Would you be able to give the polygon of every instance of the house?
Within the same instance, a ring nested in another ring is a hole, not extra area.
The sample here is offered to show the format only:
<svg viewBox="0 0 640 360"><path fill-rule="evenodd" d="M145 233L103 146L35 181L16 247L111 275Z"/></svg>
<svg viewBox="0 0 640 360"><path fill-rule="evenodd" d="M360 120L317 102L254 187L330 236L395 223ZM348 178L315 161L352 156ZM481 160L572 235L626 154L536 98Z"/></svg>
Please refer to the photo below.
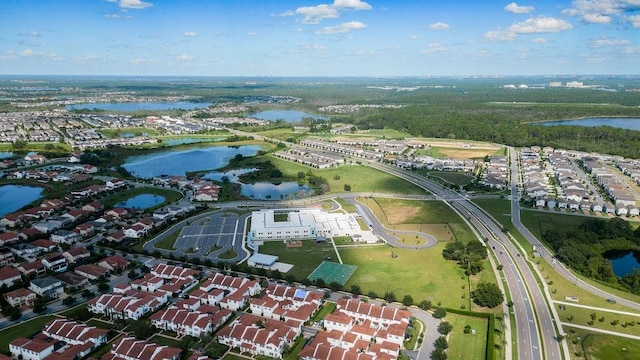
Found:
<svg viewBox="0 0 640 360"><path fill-rule="evenodd" d="M183 350L140 340L130 337L125 336L116 340L113 344L109 359L112 360L133 360L137 359L154 360L179 360Z"/></svg>
<svg viewBox="0 0 640 360"><path fill-rule="evenodd" d="M167 303L168 297L163 293L156 293L138 292L130 295L110 294L103 294L94 298L87 303L87 308L90 312L107 316L112 319L126 319L137 320L150 311L155 311L163 305Z"/></svg>
<svg viewBox="0 0 640 360"><path fill-rule="evenodd" d="M121 219L126 217L129 215L129 211L125 208L121 207L116 207L105 212L105 215L109 215L114 217L118 219Z"/></svg>
<svg viewBox="0 0 640 360"><path fill-rule="evenodd" d="M46 258L42 259L42 262L45 266L49 270L56 272L63 272L67 270L67 261L63 255L59 253L55 253L47 256Z"/></svg>
<svg viewBox="0 0 640 360"><path fill-rule="evenodd" d="M87 237L93 235L95 232L95 228L92 222L84 222L86 223L79 224L75 227L74 231L83 237Z"/></svg>
<svg viewBox="0 0 640 360"><path fill-rule="evenodd" d="M46 274L46 268L41 260L36 260L32 262L21 262L17 268L22 274L26 276L31 278L40 276Z"/></svg>
<svg viewBox="0 0 640 360"><path fill-rule="evenodd" d="M0 233L0 246L11 245L9 244L17 243L20 239L20 238L17 232L9 231L8 232Z"/></svg>
<svg viewBox="0 0 640 360"><path fill-rule="evenodd" d="M39 239L31 242L29 243L32 245L40 248L42 252L50 252L58 250L58 246L56 243L49 240L43 239Z"/></svg>
<svg viewBox="0 0 640 360"><path fill-rule="evenodd" d="M30 258L34 258L40 255L41 251L39 247L26 243L20 243L12 246L11 249L12 253L16 256L18 256L26 259Z"/></svg>
<svg viewBox="0 0 640 360"><path fill-rule="evenodd" d="M25 306L32 307L37 297L36 293L31 290L24 288L20 288L15 290L8 292L3 295L4 299L12 306Z"/></svg>
<svg viewBox="0 0 640 360"><path fill-rule="evenodd" d="M101 260L96 264L112 272L124 270L128 267L129 263L126 259L119 255L114 255L105 258Z"/></svg>
<svg viewBox="0 0 640 360"><path fill-rule="evenodd" d="M150 269L150 273L161 278L169 280L194 280L199 276L200 272L196 270L172 265L162 264L156 264Z"/></svg>
<svg viewBox="0 0 640 360"><path fill-rule="evenodd" d="M70 245L73 244L77 241L81 240L81 236L74 231L64 230L60 229L52 233L50 238L52 242L68 244Z"/></svg>
<svg viewBox="0 0 640 360"><path fill-rule="evenodd" d="M215 328L214 324L218 325L222 324L232 316L231 311L208 306L202 308L207 311L190 310L184 309L177 306L172 306L167 309L156 313L150 318L153 325L158 329L174 331L180 336L184 335L196 337L200 337L213 332Z"/></svg>
<svg viewBox="0 0 640 360"><path fill-rule="evenodd" d="M91 264L84 264L76 267L74 270L75 273L82 276L94 281L99 279L101 276L106 278L110 276L109 270L106 269L97 265Z"/></svg>
<svg viewBox="0 0 640 360"><path fill-rule="evenodd" d="M10 248L6 247L2 247L1 249L0 247L0 267L2 266L6 266L12 264L15 260L14 254L12 253Z"/></svg>
<svg viewBox="0 0 640 360"><path fill-rule="evenodd" d="M17 338L9 343L9 350L13 358L28 360L42 360L53 353L54 349L54 345L58 342L51 339L47 341L46 336L40 335L30 339L22 337Z"/></svg>
<svg viewBox="0 0 640 360"><path fill-rule="evenodd" d="M62 256L66 259L68 263L74 264L80 262L84 259L90 257L90 252L84 246L80 246L70 248L62 253Z"/></svg>
<svg viewBox="0 0 640 360"><path fill-rule="evenodd" d="M57 298L64 290L64 286L61 280L51 276L43 278L39 278L31 280L29 287L30 290L34 291L37 295L42 296L47 296L50 298Z"/></svg>
<svg viewBox="0 0 640 360"><path fill-rule="evenodd" d="M13 286L21 281L21 275L20 271L19 271L14 268L10 266L5 266L0 269L0 287L4 286L9 287Z"/></svg>
<svg viewBox="0 0 640 360"><path fill-rule="evenodd" d="M132 238L135 239L140 238L146 235L148 229L144 226L140 224L134 224L124 229L124 233L126 237Z"/></svg>
<svg viewBox="0 0 640 360"><path fill-rule="evenodd" d="M45 325L41 333L48 337L63 342L68 346L74 346L81 345L75 353L79 357L84 357L99 347L106 343L108 330L98 328L64 318L56 318Z"/></svg>
<svg viewBox="0 0 640 360"><path fill-rule="evenodd" d="M81 208L82 210L92 212L98 212L104 210L104 206L99 202L95 201L88 204L83 205Z"/></svg>
<svg viewBox="0 0 640 360"><path fill-rule="evenodd" d="M127 182L126 181L122 179L118 179L114 178L106 182L105 187L109 190L117 189L119 188L123 188L127 186Z"/></svg>
<svg viewBox="0 0 640 360"><path fill-rule="evenodd" d="M105 239L105 240L113 242L120 243L126 239L127 237L123 231L121 230L119 230L115 232L108 235Z"/></svg>
<svg viewBox="0 0 640 360"><path fill-rule="evenodd" d="M149 292L153 292L159 289L165 282L163 278L154 275L150 273L143 275L143 278L138 279L131 281L131 288Z"/></svg>
<svg viewBox="0 0 640 360"><path fill-rule="evenodd" d="M89 279L83 276L79 275L72 271L68 271L66 272L54 275L54 277L62 281L66 289L73 290L78 290L83 288L89 284Z"/></svg>
<svg viewBox="0 0 640 360"><path fill-rule="evenodd" d="M299 335L299 331L283 322L274 320L261 318L251 314L244 314L230 323L218 332L216 336L217 341L232 348L239 348L240 352L248 353L252 355L263 355L281 360L284 349L292 345L295 338Z"/></svg>

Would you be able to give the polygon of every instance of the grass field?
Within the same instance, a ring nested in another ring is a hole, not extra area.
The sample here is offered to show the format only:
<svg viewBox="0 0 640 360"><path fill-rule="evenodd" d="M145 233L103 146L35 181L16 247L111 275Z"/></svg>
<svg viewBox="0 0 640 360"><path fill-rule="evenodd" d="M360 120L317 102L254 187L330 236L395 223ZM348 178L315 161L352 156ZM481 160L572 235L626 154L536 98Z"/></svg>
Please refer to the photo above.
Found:
<svg viewBox="0 0 640 360"><path fill-rule="evenodd" d="M333 199L342 207L340 208L348 213L356 213L357 211L354 205L353 205L349 203L344 199L340 198L336 198L338 199Z"/></svg>
<svg viewBox="0 0 640 360"><path fill-rule="evenodd" d="M334 193L344 192L344 184L350 184L352 192L370 192L406 194L425 194L424 190L408 182L391 175L385 173L368 167L356 165L345 165L333 168L319 170L295 163L283 160L270 155L266 158L281 170L286 177L296 178L299 171L306 173L310 170L314 175L325 177L329 183L331 192Z"/></svg>
<svg viewBox="0 0 640 360"><path fill-rule="evenodd" d="M275 255L279 257L279 262L291 264L295 266L288 272L299 280L307 278L316 267L329 256L336 260L335 251L331 245L315 245L313 240L303 240L301 248L286 248L284 241L267 241L260 248L260 253Z"/></svg>
<svg viewBox="0 0 640 360"><path fill-rule="evenodd" d="M620 360L632 360L637 359L640 352L640 341L615 336L596 333L580 329L566 328L567 335L566 340L569 347L572 359L605 360L613 359Z"/></svg>
<svg viewBox="0 0 640 360"><path fill-rule="evenodd" d="M179 236L179 231L177 231L171 234L170 234L165 238L159 242L155 243L154 247L167 250L175 250L174 244Z"/></svg>
<svg viewBox="0 0 640 360"><path fill-rule="evenodd" d="M9 343L19 337L30 337L41 331L44 327L44 325L56 317L52 315L34 318L30 320L19 323L18 325L3 329L0 333L0 353L9 355Z"/></svg>
<svg viewBox="0 0 640 360"><path fill-rule="evenodd" d="M562 310L559 304L554 304L562 322L567 322L579 325L621 333L640 336L640 315L637 316L625 315L603 311L594 310L568 306L564 306L565 310ZM588 323L591 319L591 314L595 314L596 318L590 326Z"/></svg>
<svg viewBox="0 0 640 360"><path fill-rule="evenodd" d="M474 360L472 359L484 360L487 337L488 319L449 313L444 319L454 326L450 334L449 343L449 348L447 351L448 359L455 359ZM463 330L466 325L471 326L471 329L477 332L474 334L464 334Z"/></svg>
<svg viewBox="0 0 640 360"><path fill-rule="evenodd" d="M359 200L371 209L379 220L385 227L397 230L407 230L424 232L434 236L439 240L443 241L452 240L468 241L474 239L474 235L463 220L448 206L444 202L438 201L424 201L378 198L370 199L368 198Z"/></svg>
<svg viewBox="0 0 640 360"><path fill-rule="evenodd" d="M464 186L469 184L476 178L472 176L464 173L457 172L435 171L427 171L426 174L429 177L434 178L438 178L448 183L459 186Z"/></svg>
<svg viewBox="0 0 640 360"><path fill-rule="evenodd" d="M110 138L115 138L119 137L124 133L133 133L131 134L140 133L144 133L150 136L154 136L158 134L157 130L151 128L137 127L132 127L128 128L120 128L116 129L104 128L99 130L105 137Z"/></svg>

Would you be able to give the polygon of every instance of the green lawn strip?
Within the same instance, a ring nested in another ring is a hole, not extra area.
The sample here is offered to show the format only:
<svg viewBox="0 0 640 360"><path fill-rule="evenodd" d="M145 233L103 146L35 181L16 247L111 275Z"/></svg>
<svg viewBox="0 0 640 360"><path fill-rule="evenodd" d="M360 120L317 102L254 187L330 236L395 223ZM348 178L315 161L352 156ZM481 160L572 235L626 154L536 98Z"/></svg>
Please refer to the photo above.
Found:
<svg viewBox="0 0 640 360"><path fill-rule="evenodd" d="M104 344L90 354L92 358L98 359L110 352L112 348L113 344L113 340Z"/></svg>
<svg viewBox="0 0 640 360"><path fill-rule="evenodd" d="M17 324L17 325L6 328L0 331L0 343L1 344L0 352L7 355L10 355L9 348L9 343L19 337L30 337L42 331L44 325L55 318L52 314L31 319Z"/></svg>
<svg viewBox="0 0 640 360"><path fill-rule="evenodd" d="M145 133L149 136L157 135L157 130L151 128L139 127L131 127L127 128L120 128L116 129L106 128L101 129L98 131L108 138L114 138L121 137L121 133L134 133L132 134L141 133Z"/></svg>
<svg viewBox="0 0 640 360"><path fill-rule="evenodd" d="M418 339L420 334L426 330L426 325L419 320L415 319L414 324L411 335L409 340L404 343L406 349L409 350L414 350Z"/></svg>
<svg viewBox="0 0 640 360"><path fill-rule="evenodd" d="M235 251L231 248L228 249L228 250L222 253L218 254L218 258L222 260L231 259L235 258L237 255Z"/></svg>
<svg viewBox="0 0 640 360"><path fill-rule="evenodd" d="M348 213L355 213L357 212L356 207L352 204L348 203L345 199L339 198L335 198L337 199L333 199L339 204L340 204L341 208Z"/></svg>
<svg viewBox="0 0 640 360"><path fill-rule="evenodd" d="M603 360L607 359L626 360L636 360L640 351L640 341L633 339L598 333L576 328L567 328L566 340L569 347L572 359L584 359Z"/></svg>
<svg viewBox="0 0 640 360"><path fill-rule="evenodd" d="M565 305L555 304L555 306L561 321L594 328L638 336L640 336L640 313L636 316L621 314L599 310L595 310L576 307ZM590 319L592 314L595 314L595 320ZM589 324L590 320L593 324ZM563 311L561 307L565 308Z"/></svg>
<svg viewBox="0 0 640 360"><path fill-rule="evenodd" d="M447 261L441 256L445 245L440 243L432 248L415 250L411 249L395 248L385 245L370 247L358 247L340 248L339 251L344 263L359 266L343 288L348 289L353 285L359 285L364 295L373 290L380 298L388 291L392 291L398 299L402 299L406 294L411 295L416 303L422 300L430 300L434 305L439 302L448 307L459 308L463 305L468 306L467 281L462 269L453 261ZM391 257L392 252L396 254L396 258Z"/></svg>
<svg viewBox="0 0 640 360"><path fill-rule="evenodd" d="M180 231L176 231L168 235L163 239L155 243L154 246L156 248L170 250L175 250L175 243L177 239L179 236Z"/></svg>
<svg viewBox="0 0 640 360"><path fill-rule="evenodd" d="M405 194L425 194L424 190L409 182L405 181L387 173L368 167L356 165L345 165L321 170L315 169L302 165L277 158L271 155L267 155L267 159L279 169L282 171L285 177L297 178L297 174L301 171L305 173L310 171L315 175L326 178L330 186L330 192L335 193L339 193L344 192L344 185L349 183L352 192L371 192Z"/></svg>
<svg viewBox="0 0 640 360"><path fill-rule="evenodd" d="M303 336L299 336L295 341L289 352L283 356L283 360L297 360L299 352L301 351L305 344L305 340Z"/></svg>
<svg viewBox="0 0 640 360"><path fill-rule="evenodd" d="M320 308L318 312L313 317L312 321L316 322L324 319L324 317L328 314L333 313L333 312L336 308L336 304L332 302L325 302Z"/></svg>
<svg viewBox="0 0 640 360"><path fill-rule="evenodd" d="M469 184L475 179L473 176L463 173L459 172L437 171L429 171L425 173L429 177L442 179L444 181L451 184L459 186L464 186Z"/></svg>
<svg viewBox="0 0 640 360"><path fill-rule="evenodd" d="M94 318L86 322L88 326L94 326L98 328L109 330L113 328L115 326L111 323L110 323L97 319Z"/></svg>
<svg viewBox="0 0 640 360"><path fill-rule="evenodd" d="M482 360L486 358L488 327L488 318L475 317L456 314L449 312L443 320L447 321L454 326L449 338L449 347L447 351L448 359L460 359L471 360L475 359ZM464 329L466 325L470 325L472 330L475 330L476 334L464 334Z"/></svg>
<svg viewBox="0 0 640 360"><path fill-rule="evenodd" d="M242 356L240 356L230 353L228 353L228 354L224 356L222 360L247 360L247 358Z"/></svg>
<svg viewBox="0 0 640 360"><path fill-rule="evenodd" d="M179 340L168 338L164 336L156 334L152 337L151 337L149 341L155 343L159 345L163 345L172 347L176 348L180 348L181 344Z"/></svg>
<svg viewBox="0 0 640 360"><path fill-rule="evenodd" d="M332 238L335 244L338 245L353 245L354 243L350 236L340 236L338 237L334 237Z"/></svg>
<svg viewBox="0 0 640 360"><path fill-rule="evenodd" d="M181 199L183 195L178 191L160 188L145 186L141 186L128 189L107 197L102 200L101 201L106 208L110 208L114 206L118 203L141 194L150 194L164 197L165 201L162 203L154 207L155 208L172 203ZM154 208L146 209L147 211Z"/></svg>
<svg viewBox="0 0 640 360"><path fill-rule="evenodd" d="M335 252L333 246L329 245L315 245L313 240L302 240L302 247L296 248L287 248L283 241L265 241L264 245L260 245L260 253L275 255L279 257L279 262L291 264L295 266L287 273L295 276L297 280L301 280L307 278L316 267L329 256L335 258Z"/></svg>

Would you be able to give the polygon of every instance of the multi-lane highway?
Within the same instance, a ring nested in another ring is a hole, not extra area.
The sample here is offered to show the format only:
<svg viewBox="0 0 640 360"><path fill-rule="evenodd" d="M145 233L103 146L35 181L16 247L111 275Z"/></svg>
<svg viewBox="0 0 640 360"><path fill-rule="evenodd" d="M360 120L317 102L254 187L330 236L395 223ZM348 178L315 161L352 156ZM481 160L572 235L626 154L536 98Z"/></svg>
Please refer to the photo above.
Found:
<svg viewBox="0 0 640 360"><path fill-rule="evenodd" d="M517 330L517 353L519 359L559 359L563 357L556 339L558 330L543 291L539 286L531 270L526 263L526 255L522 256L499 225L480 209L462 196L440 185L408 171L395 167L378 163L366 163L370 166L407 180L433 193L444 201L448 203L462 215L467 217L470 222L488 241L488 245L495 248L498 259L503 266L504 279L508 286L513 303L512 314L515 318Z"/></svg>

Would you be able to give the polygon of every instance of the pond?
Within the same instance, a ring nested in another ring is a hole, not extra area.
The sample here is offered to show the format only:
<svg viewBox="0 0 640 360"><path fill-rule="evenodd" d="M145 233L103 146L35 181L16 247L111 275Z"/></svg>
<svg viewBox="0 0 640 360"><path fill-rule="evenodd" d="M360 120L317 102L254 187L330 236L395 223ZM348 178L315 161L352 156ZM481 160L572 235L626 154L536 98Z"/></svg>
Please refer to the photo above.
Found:
<svg viewBox="0 0 640 360"><path fill-rule="evenodd" d="M164 139L163 138L162 143L167 145L170 146L183 145L188 144L201 143L221 141L225 139L226 138L194 138L188 137L190 138L176 138Z"/></svg>
<svg viewBox="0 0 640 360"><path fill-rule="evenodd" d="M329 118L325 116L317 115L301 111L291 110L269 110L249 115L248 117L252 117L258 119L270 121L283 120L290 123L299 122L304 118L311 118L325 120L329 120Z"/></svg>
<svg viewBox="0 0 640 360"><path fill-rule="evenodd" d="M239 154L246 156L255 156L261 147L257 145L245 145L241 146L219 146L201 147L184 150L173 150L157 152L141 156L127 158L123 167L134 175L141 178L150 178L162 175L184 176L187 172L217 169L227 165L232 158Z"/></svg>
<svg viewBox="0 0 640 360"><path fill-rule="evenodd" d="M613 270L616 276L622 277L632 272L633 269L640 269L640 252L636 251L623 251L616 250L606 252L603 256L611 262Z"/></svg>
<svg viewBox="0 0 640 360"><path fill-rule="evenodd" d="M163 203L166 199L162 196L151 194L141 194L130 198L125 201L120 202L115 205L115 207L133 208L142 209L147 209Z"/></svg>
<svg viewBox="0 0 640 360"><path fill-rule="evenodd" d="M589 118L570 120L562 120L539 123L544 126L564 126L568 125L589 127L606 126L625 129L640 131L640 118L602 118Z"/></svg>
<svg viewBox="0 0 640 360"><path fill-rule="evenodd" d="M0 159L4 159L8 158L13 157L14 154L12 152L8 152L0 151Z"/></svg>
<svg viewBox="0 0 640 360"><path fill-rule="evenodd" d="M201 108L205 108L211 105L210 103L198 103L182 101L177 102L130 102L108 103L89 103L69 105L65 108L68 110L77 110L86 109L91 110L95 109L109 111L139 111L143 110L148 111L155 111L177 109L192 110Z"/></svg>
<svg viewBox="0 0 640 360"><path fill-rule="evenodd" d="M240 176L258 170L256 169L238 169L227 172L214 172L206 174L203 178L211 180L220 181L225 177L232 183L240 184L241 188L240 194L245 197L253 199L266 200L287 200L298 199L308 197L313 195L313 190L307 185L299 185L297 181L289 181L276 184L268 182L259 182L251 184L242 183L239 179Z"/></svg>
<svg viewBox="0 0 640 360"><path fill-rule="evenodd" d="M43 188L37 187L23 186L13 185L0 186L0 217L4 216L4 215L15 211L42 197Z"/></svg>

